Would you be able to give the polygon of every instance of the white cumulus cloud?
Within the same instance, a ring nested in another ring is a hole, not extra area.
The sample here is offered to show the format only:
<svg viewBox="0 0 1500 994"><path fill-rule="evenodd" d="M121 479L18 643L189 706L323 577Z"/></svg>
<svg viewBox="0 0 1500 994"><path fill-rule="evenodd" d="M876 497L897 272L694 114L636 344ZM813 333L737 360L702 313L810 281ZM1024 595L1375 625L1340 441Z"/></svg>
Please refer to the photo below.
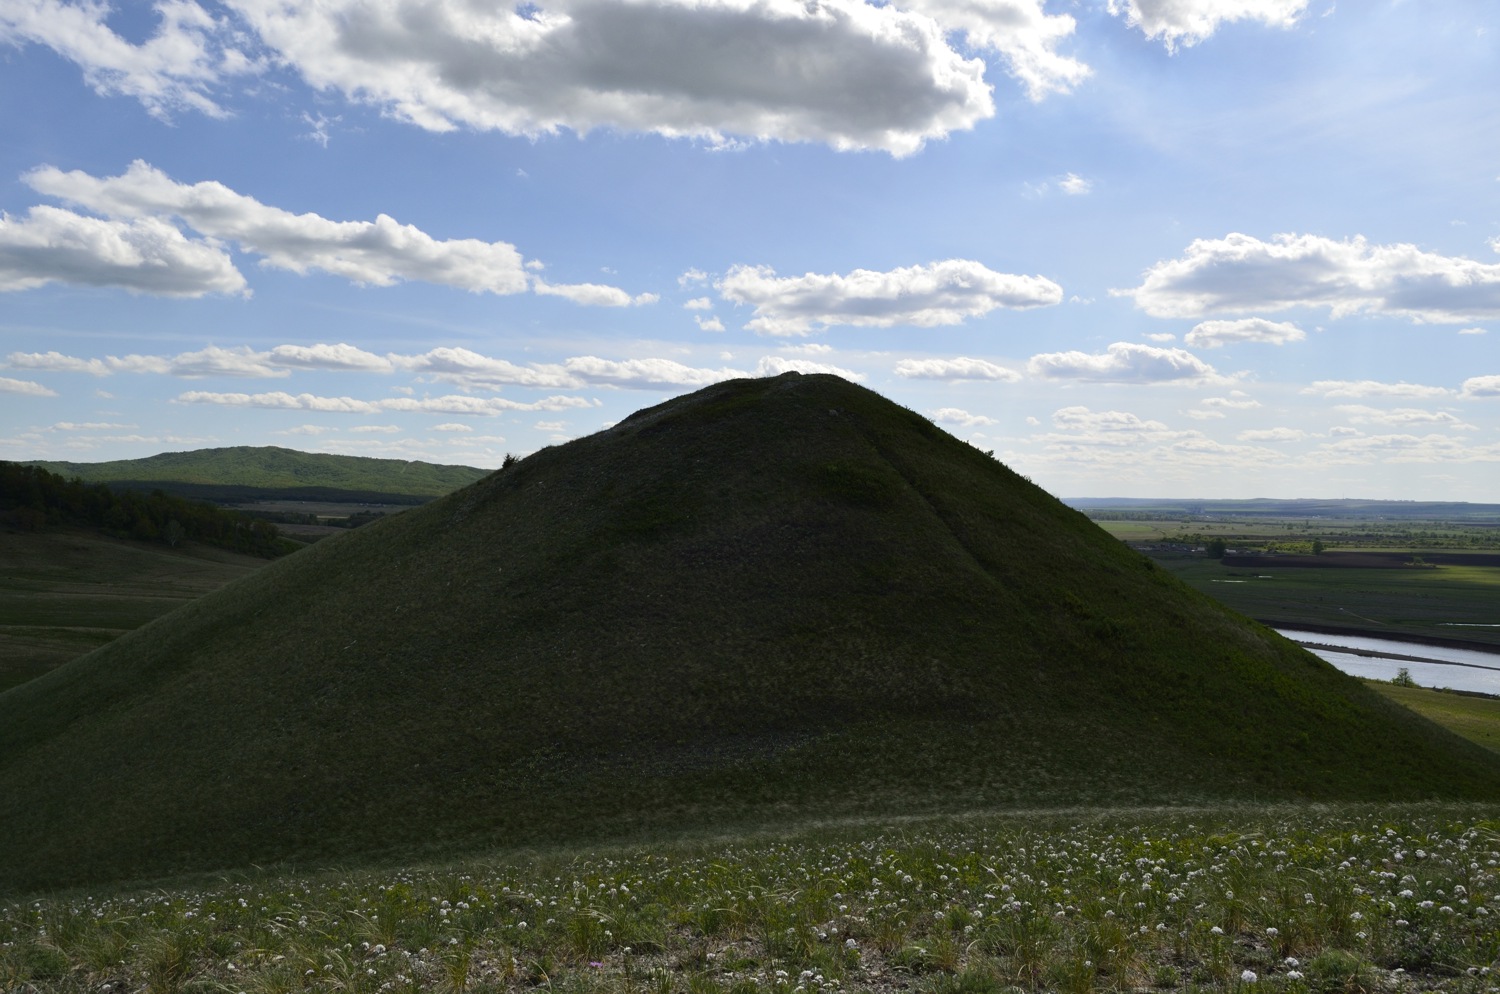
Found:
<svg viewBox="0 0 1500 994"><path fill-rule="evenodd" d="M45 397L57 396L56 392L37 382L5 377L0 377L0 393L28 396Z"/></svg>
<svg viewBox="0 0 1500 994"><path fill-rule="evenodd" d="M303 393L295 395L285 392L247 393L190 391L179 395L175 401L186 404L210 404L222 406L360 414L372 414L384 411L490 416L516 411L551 411L591 406L589 401L579 397L554 396L530 404L501 398L479 398L454 395L432 398L397 397L372 401L346 397L330 397Z"/></svg>
<svg viewBox="0 0 1500 994"><path fill-rule="evenodd" d="M1187 345L1194 347L1215 348L1238 343L1258 343L1278 345L1305 340L1305 333L1292 322L1274 322L1261 318L1247 318L1235 320L1212 320L1199 323L1183 339Z"/></svg>
<svg viewBox="0 0 1500 994"><path fill-rule="evenodd" d="M235 32L192 0L160 0L152 5L159 20L155 33L139 45L124 39L106 23L111 6L100 2L65 3L58 0L8 0L0 5L0 42L42 44L80 67L88 84L100 95L121 95L137 99L154 115L165 118L174 110L189 109L220 118L226 113L210 95L214 88L228 78L259 70L260 64L236 46Z"/></svg>
<svg viewBox="0 0 1500 994"><path fill-rule="evenodd" d="M1411 244L1372 245L1361 236L1341 241L1314 235L1277 234L1269 242L1236 232L1221 239L1199 239L1191 243L1181 258L1160 262L1148 269L1139 288L1112 292L1133 298L1137 306L1157 317L1194 318L1219 313L1281 310L1298 306L1328 308L1335 318L1363 312L1403 317L1420 322L1463 322L1500 316L1500 265L1426 252Z"/></svg>
<svg viewBox="0 0 1500 994"><path fill-rule="evenodd" d="M1100 382L1135 383L1187 383L1218 382L1221 378L1211 366L1185 350L1162 348L1137 343L1117 342L1108 346L1105 353L1093 354L1076 351L1039 354L1028 360L1028 372L1033 376L1050 379L1069 379Z"/></svg>
<svg viewBox="0 0 1500 994"><path fill-rule="evenodd" d="M1462 385L1461 395L1466 398L1481 398L1500 397L1500 375L1485 375L1467 378Z"/></svg>
<svg viewBox="0 0 1500 994"><path fill-rule="evenodd" d="M1440 425L1459 430L1477 430L1477 426L1465 422L1451 413L1414 408L1379 409L1363 405L1339 405L1335 408L1353 424L1370 424L1395 426Z"/></svg>
<svg viewBox="0 0 1500 994"><path fill-rule="evenodd" d="M957 357L952 359L906 359L898 361L893 371L904 378L945 380L984 380L1002 382L1015 382L1021 379L1021 374L1009 368L984 360L965 357Z"/></svg>
<svg viewBox="0 0 1500 994"><path fill-rule="evenodd" d="M44 353L12 353L6 357L6 364L11 367L63 372L79 372L97 376L106 376L118 373L147 373L192 378L219 376L261 378L287 376L287 370L270 361L271 353L259 352L245 346L224 349L216 346L208 346L201 350L170 356L151 356L135 354L86 359L64 355L55 351Z"/></svg>
<svg viewBox="0 0 1500 994"><path fill-rule="evenodd" d="M188 391L179 395L176 400L181 403L271 409L317 411L321 412L371 414L379 412L381 406L376 402L365 401L347 397L327 397L304 393L295 395L281 391L252 394L233 392Z"/></svg>
<svg viewBox="0 0 1500 994"><path fill-rule="evenodd" d="M109 27L110 7L96 0L8 0L0 6L0 42L44 45L79 66L96 93L134 97L160 117L180 108L226 117L217 95L272 63L288 67L316 89L378 108L395 118L435 132L462 127L535 137L565 129L581 134L597 128L697 138L728 148L749 140L822 142L840 149L882 149L901 156L995 114L984 58L961 55L950 41L958 38L1017 80L1033 100L1071 89L1091 74L1088 65L1058 50L1077 28L1072 15L1047 13L1044 0L907 0L900 5L844 0L552 0L509 7L476 5L465 0L328 0L312 5L273 0L228 0L209 8L191 0L158 0L158 31L137 45ZM328 117L304 115L312 139L326 144Z"/></svg>
<svg viewBox="0 0 1500 994"><path fill-rule="evenodd" d="M1058 186L1066 194L1073 196L1080 196L1089 193L1093 187L1091 181L1070 172L1058 180Z"/></svg>
<svg viewBox="0 0 1500 994"><path fill-rule="evenodd" d="M1059 53L1056 45L1073 33L1076 23L1072 16L1064 14L1048 15L1039 0L990 0L980 3L973 0L906 0L899 6L932 17L946 30L962 30L970 48L995 50L1005 59L1009 73L1022 82L1031 98L1037 100L1052 92L1066 92L1091 75L1091 70L1079 60Z"/></svg>
<svg viewBox="0 0 1500 994"><path fill-rule="evenodd" d="M1097 432L1110 433L1121 432L1135 434L1159 434L1170 430L1163 422L1142 419L1133 413L1117 411L1094 411L1085 406L1071 406L1055 411L1052 417L1054 425L1063 429L1092 433Z"/></svg>
<svg viewBox="0 0 1500 994"><path fill-rule="evenodd" d="M1212 409L1225 409L1246 410L1261 407L1260 402L1249 397L1242 391L1235 390L1227 397L1212 397L1204 398L1199 402L1202 406Z"/></svg>
<svg viewBox="0 0 1500 994"><path fill-rule="evenodd" d="M1046 278L997 273L972 260L954 259L881 272L859 269L845 275L808 273L800 277L777 277L770 267L735 266L716 286L724 300L754 306L754 317L745 327L771 335L804 335L833 326L890 327L903 324L924 327L959 324L967 318L981 316L997 308L1028 308L1058 304L1062 298L1062 288Z"/></svg>
<svg viewBox="0 0 1500 994"><path fill-rule="evenodd" d="M816 362L809 360L779 356L765 356L758 362L754 375L761 377L770 377L793 371L805 374L832 374L857 383L865 378L857 372L830 364Z"/></svg>
<svg viewBox="0 0 1500 994"><path fill-rule="evenodd" d="M730 368L712 369L694 368L673 360L657 358L618 360L609 360L593 356L581 356L567 359L563 364L565 369L585 382L632 388L656 388L666 386L700 387L730 379L749 377L749 372Z"/></svg>
<svg viewBox="0 0 1500 994"><path fill-rule="evenodd" d="M30 289L54 282L88 286L122 288L132 292L177 297L199 297L210 293L247 294L245 280L223 248L213 242L186 238L177 227L160 218L144 217L125 220L94 218L49 205L32 206L23 219L0 213L0 292Z"/></svg>
<svg viewBox="0 0 1500 994"><path fill-rule="evenodd" d="M423 375L430 379L450 382L464 389L498 389L504 386L516 386L550 388L571 388L581 385L581 379L558 366L521 366L507 360L488 357L463 348L439 347L422 354L409 356L391 355L390 360L396 367Z"/></svg>
<svg viewBox="0 0 1500 994"><path fill-rule="evenodd" d="M346 343L333 344L319 344L308 346L286 345L277 346L269 351L269 358L275 365L288 368L372 372L388 372L394 367L390 359L373 354Z"/></svg>
<svg viewBox="0 0 1500 994"><path fill-rule="evenodd" d="M332 221L314 213L296 214L263 204L214 181L182 184L138 159L119 177L102 177L44 166L27 173L23 179L36 191L108 216L171 227L161 219L173 215L198 232L215 239L232 240L248 251L262 256L264 265L299 273L320 270L363 284L385 286L411 279L477 292L518 293L528 289L528 277L520 254L511 244L470 239L440 240L382 214L373 221Z"/></svg>
<svg viewBox="0 0 1500 994"><path fill-rule="evenodd" d="M1500 462L1500 444L1471 445L1460 437L1436 434L1420 436L1403 433L1382 435L1360 435L1325 444L1319 448L1318 457L1323 463L1358 465L1379 462L1401 464Z"/></svg>
<svg viewBox="0 0 1500 994"><path fill-rule="evenodd" d="M932 412L933 420L939 423L954 424L963 427L991 426L1000 423L996 420L986 416L974 414L959 408L945 407Z"/></svg>
<svg viewBox="0 0 1500 994"><path fill-rule="evenodd" d="M124 430L137 429L139 425L108 422L87 422L83 423L59 422L53 425L47 430L54 431L91 431Z"/></svg>
<svg viewBox="0 0 1500 994"><path fill-rule="evenodd" d="M558 0L516 7L451 0L380 4L351 0L296 5L275 0L229 0L266 45L313 86L380 107L393 116L434 132L463 127L534 136L567 129L581 134L600 127L726 142L731 138L821 142L843 149L876 148L902 155L992 115L995 109L981 59L964 58L947 43L943 26L920 14L856 0L627 0Z"/></svg>
<svg viewBox="0 0 1500 994"><path fill-rule="evenodd" d="M1197 44L1211 36L1222 23L1244 20L1256 20L1270 26L1291 27L1305 10L1308 0L1107 0L1110 13L1124 16L1130 26L1139 28L1148 39L1161 39L1169 51Z"/></svg>
<svg viewBox="0 0 1500 994"><path fill-rule="evenodd" d="M650 293L640 294L633 296L621 289L611 286L591 283L573 284L549 284L538 278L533 278L533 291L540 295L562 297L580 305L617 307L638 306L656 303L659 299L658 295Z"/></svg>
<svg viewBox="0 0 1500 994"><path fill-rule="evenodd" d="M1255 429L1243 431L1236 436L1237 440L1247 442L1293 442L1300 441L1307 437L1307 432L1301 429L1282 427L1267 429Z"/></svg>

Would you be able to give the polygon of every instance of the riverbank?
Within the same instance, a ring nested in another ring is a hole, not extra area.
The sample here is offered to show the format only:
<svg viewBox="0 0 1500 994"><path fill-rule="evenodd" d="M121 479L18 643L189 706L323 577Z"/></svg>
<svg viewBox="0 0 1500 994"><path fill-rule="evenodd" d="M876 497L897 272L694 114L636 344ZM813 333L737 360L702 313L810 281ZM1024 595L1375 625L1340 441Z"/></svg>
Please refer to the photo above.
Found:
<svg viewBox="0 0 1500 994"><path fill-rule="evenodd" d="M1446 639L1449 644L1391 639L1372 635L1366 630L1335 634L1297 626L1277 629L1278 633L1298 643L1345 673L1367 679L1388 683L1404 670L1418 686L1500 696L1500 653L1488 646ZM1408 650L1417 646L1425 648L1422 656Z"/></svg>
<svg viewBox="0 0 1500 994"><path fill-rule="evenodd" d="M1500 647L1492 643L1454 637L1417 635L1405 632L1386 631L1364 627L1342 626L1283 619L1255 618L1261 623L1276 630L1291 629L1319 634L1366 638L1486 653L1500 657Z"/></svg>

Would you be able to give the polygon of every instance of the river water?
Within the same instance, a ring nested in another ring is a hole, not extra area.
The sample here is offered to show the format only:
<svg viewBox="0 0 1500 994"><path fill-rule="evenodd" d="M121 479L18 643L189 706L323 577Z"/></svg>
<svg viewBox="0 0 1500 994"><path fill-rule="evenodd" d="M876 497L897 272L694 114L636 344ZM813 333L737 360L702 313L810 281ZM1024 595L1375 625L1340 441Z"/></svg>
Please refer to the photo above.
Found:
<svg viewBox="0 0 1500 994"><path fill-rule="evenodd" d="M1308 649L1346 673L1367 678L1390 680L1404 667L1419 686L1442 687L1500 695L1500 653L1436 646L1364 636L1335 635L1290 629L1277 629L1283 636L1300 643L1317 643ZM1334 646L1430 660L1435 662L1421 662L1410 659L1385 659L1359 655L1330 648Z"/></svg>

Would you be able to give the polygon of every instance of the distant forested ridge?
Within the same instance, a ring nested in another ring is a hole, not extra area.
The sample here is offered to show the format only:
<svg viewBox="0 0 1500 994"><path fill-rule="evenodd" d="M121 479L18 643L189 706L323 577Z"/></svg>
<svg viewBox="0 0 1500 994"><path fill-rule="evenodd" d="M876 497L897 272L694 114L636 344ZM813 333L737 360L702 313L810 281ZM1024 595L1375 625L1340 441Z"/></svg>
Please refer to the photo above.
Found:
<svg viewBox="0 0 1500 994"><path fill-rule="evenodd" d="M187 539L269 559L296 546L281 537L275 525L239 513L155 491L113 490L106 484L67 478L34 465L0 461L0 528L33 532L51 526L69 525L93 527L116 537L175 544Z"/></svg>
<svg viewBox="0 0 1500 994"><path fill-rule="evenodd" d="M71 479L115 484L118 488L153 489L219 501L246 499L245 490L255 491L251 499L263 499L278 494L313 500L345 499L391 501L393 494L419 498L411 504L441 496L486 476L490 471L467 466L439 465L416 461L311 453L271 446L255 447L240 446L165 453L141 459L93 463L75 463L34 461L30 463Z"/></svg>

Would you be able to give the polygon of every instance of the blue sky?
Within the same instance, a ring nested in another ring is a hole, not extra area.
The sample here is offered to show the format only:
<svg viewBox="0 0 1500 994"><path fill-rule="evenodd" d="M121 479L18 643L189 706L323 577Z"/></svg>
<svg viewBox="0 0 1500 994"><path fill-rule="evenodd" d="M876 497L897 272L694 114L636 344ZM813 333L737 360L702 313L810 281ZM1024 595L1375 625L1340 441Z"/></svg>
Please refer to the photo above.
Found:
<svg viewBox="0 0 1500 994"><path fill-rule="evenodd" d="M562 0L509 7L465 0L167 0L154 4L0 0L0 458L98 461L210 446L263 445L484 466L604 427L643 407L723 378L798 370L839 372L927 415L1061 496L1340 497L1500 501L1500 17L1486 0L910 0Z"/></svg>

